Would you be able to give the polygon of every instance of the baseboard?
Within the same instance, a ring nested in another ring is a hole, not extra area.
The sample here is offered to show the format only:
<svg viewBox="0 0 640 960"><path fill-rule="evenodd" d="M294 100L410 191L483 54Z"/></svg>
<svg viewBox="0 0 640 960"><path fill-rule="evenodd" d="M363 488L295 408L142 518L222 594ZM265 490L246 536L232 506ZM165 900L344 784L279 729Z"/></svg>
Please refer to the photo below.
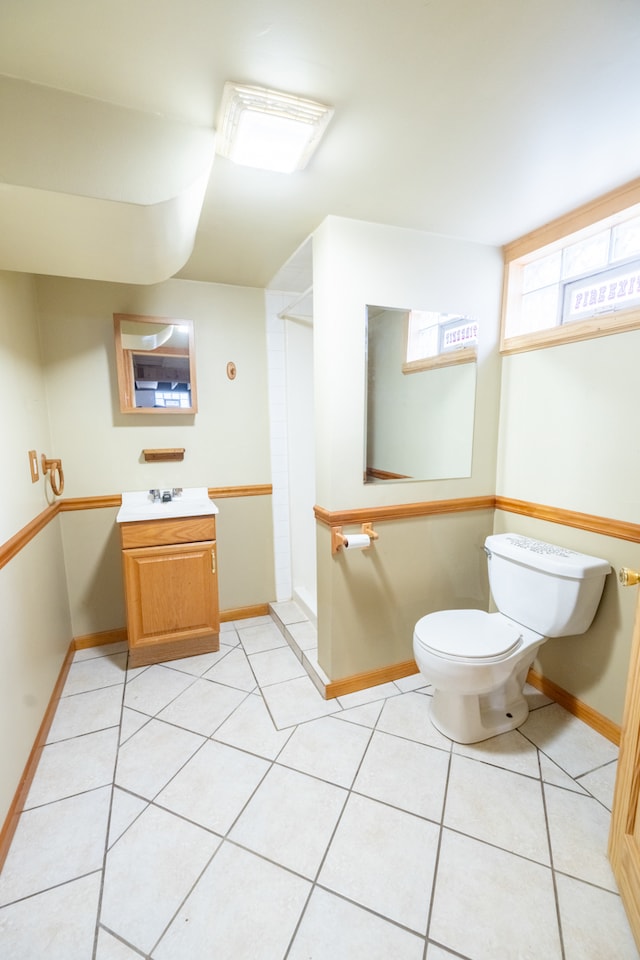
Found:
<svg viewBox="0 0 640 960"><path fill-rule="evenodd" d="M234 608L230 608L220 612L220 622L229 622L235 620L246 619L261 616L268 616L270 612L269 603L264 603L250 606Z"/></svg>
<svg viewBox="0 0 640 960"><path fill-rule="evenodd" d="M530 684L567 710L571 714L584 722L590 727L602 735L617 746L620 745L621 730L619 726L591 707L581 701L573 695L547 678L530 668L527 679Z"/></svg>
<svg viewBox="0 0 640 960"><path fill-rule="evenodd" d="M35 775L41 754L46 742L48 735L76 648L72 640L62 665L43 718L14 797L0 832L0 871L3 866L7 855L22 811Z"/></svg>
<svg viewBox="0 0 640 960"><path fill-rule="evenodd" d="M413 659L343 678L335 681L331 681L326 685L325 694L325 700L345 695L418 673L417 663Z"/></svg>
<svg viewBox="0 0 640 960"><path fill-rule="evenodd" d="M74 650L78 650L120 642L127 642L128 636L126 628L116 628L101 632L75 637L73 641Z"/></svg>

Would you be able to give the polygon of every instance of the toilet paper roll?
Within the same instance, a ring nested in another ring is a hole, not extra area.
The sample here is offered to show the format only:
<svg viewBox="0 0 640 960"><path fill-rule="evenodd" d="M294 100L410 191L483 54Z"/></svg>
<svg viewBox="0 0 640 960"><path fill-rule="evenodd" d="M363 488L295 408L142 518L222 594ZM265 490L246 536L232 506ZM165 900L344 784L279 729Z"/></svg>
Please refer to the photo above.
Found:
<svg viewBox="0 0 640 960"><path fill-rule="evenodd" d="M365 534L355 534L353 535L349 535L345 538L344 547L347 550L367 549L371 543L370 537Z"/></svg>

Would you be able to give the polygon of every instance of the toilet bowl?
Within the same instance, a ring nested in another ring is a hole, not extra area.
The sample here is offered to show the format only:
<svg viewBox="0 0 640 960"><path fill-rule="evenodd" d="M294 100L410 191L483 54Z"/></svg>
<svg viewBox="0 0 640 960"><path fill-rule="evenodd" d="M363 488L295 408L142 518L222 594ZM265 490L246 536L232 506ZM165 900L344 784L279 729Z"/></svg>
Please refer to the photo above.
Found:
<svg viewBox="0 0 640 960"><path fill-rule="evenodd" d="M539 649L547 638L583 633L590 625L597 609L610 565L606 561L515 534L489 536L485 542L491 591L499 612L492 613L471 609L439 611L423 616L415 625L413 640L414 657L422 675L434 688L431 706L431 720L438 730L451 739L461 743L478 742L519 727L528 717L528 705L523 693L526 677Z"/></svg>

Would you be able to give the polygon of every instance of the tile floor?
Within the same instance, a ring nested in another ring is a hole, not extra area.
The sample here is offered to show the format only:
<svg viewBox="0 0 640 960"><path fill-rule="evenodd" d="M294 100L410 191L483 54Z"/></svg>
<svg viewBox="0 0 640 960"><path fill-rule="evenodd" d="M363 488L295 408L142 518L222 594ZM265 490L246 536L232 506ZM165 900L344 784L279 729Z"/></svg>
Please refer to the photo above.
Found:
<svg viewBox="0 0 640 960"><path fill-rule="evenodd" d="M289 604L279 606L303 646L294 652L274 620L267 618L224 624L219 653L126 671L127 652L119 644L77 653L0 881L0 956L12 960L330 960L627 960L638 957L605 856L617 752L614 746L531 688L528 693L532 710L522 729L471 747L452 744L429 724L430 691L417 676L332 701L320 697L299 656L313 656L312 630Z"/></svg>

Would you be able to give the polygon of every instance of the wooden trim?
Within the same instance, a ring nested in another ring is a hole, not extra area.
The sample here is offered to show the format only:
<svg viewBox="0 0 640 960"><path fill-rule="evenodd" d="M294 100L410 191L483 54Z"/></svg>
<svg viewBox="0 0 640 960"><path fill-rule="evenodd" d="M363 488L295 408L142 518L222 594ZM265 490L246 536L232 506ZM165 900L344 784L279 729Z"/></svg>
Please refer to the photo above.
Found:
<svg viewBox="0 0 640 960"><path fill-rule="evenodd" d="M20 552L38 533L42 531L61 509L61 501L57 501L45 509L7 541L0 546L0 569Z"/></svg>
<svg viewBox="0 0 640 960"><path fill-rule="evenodd" d="M411 675L419 672L418 667L414 659L372 670L327 683L325 689L325 699L332 699Z"/></svg>
<svg viewBox="0 0 640 960"><path fill-rule="evenodd" d="M564 708L571 714L584 722L590 727L616 745L620 746L621 728L593 708L581 701L573 695L547 678L530 668L526 681Z"/></svg>
<svg viewBox="0 0 640 960"><path fill-rule="evenodd" d="M398 480L411 479L410 475L404 475L390 472L373 467L367 466L365 470L366 477L366 481L387 480Z"/></svg>
<svg viewBox="0 0 640 960"><path fill-rule="evenodd" d="M7 855L21 814L37 769L40 757L48 736L75 651L73 642L71 642L67 651L32 748L0 833L0 871Z"/></svg>
<svg viewBox="0 0 640 960"><path fill-rule="evenodd" d="M559 240L586 227L589 227L601 220L618 213L640 202L640 177L601 196L507 244L503 248L504 261L508 263Z"/></svg>
<svg viewBox="0 0 640 960"><path fill-rule="evenodd" d="M245 607L231 608L220 612L220 622L225 622L269 615L270 611L268 602Z"/></svg>
<svg viewBox="0 0 640 960"><path fill-rule="evenodd" d="M526 516L584 530L602 535L633 542L640 542L640 524L617 520L538 504L534 503L497 496L495 500L495 508L502 511Z"/></svg>
<svg viewBox="0 0 640 960"><path fill-rule="evenodd" d="M601 315L584 320L553 327L533 333L501 338L500 355L508 355L562 344L566 344L630 331L640 328L640 308L635 307L627 310Z"/></svg>
<svg viewBox="0 0 640 960"><path fill-rule="evenodd" d="M107 495L103 496L74 498L66 498L58 502L61 512L95 509L120 507L122 502L121 495Z"/></svg>
<svg viewBox="0 0 640 960"><path fill-rule="evenodd" d="M127 642L128 638L127 628L115 628L110 630L80 636L73 638L73 646L75 651L121 642Z"/></svg>
<svg viewBox="0 0 640 960"><path fill-rule="evenodd" d="M212 487L208 488L208 494L210 498L220 499L227 498L272 495L273 489L271 484L262 484L258 485L254 485L219 487Z"/></svg>
<svg viewBox="0 0 640 960"><path fill-rule="evenodd" d="M413 518L423 516L491 509L495 508L495 496L463 498L437 501L431 501L385 506L376 506L336 511L330 511L317 505L314 506L314 516L319 523L329 527L345 524L360 524L364 522L373 522Z"/></svg>
<svg viewBox="0 0 640 960"><path fill-rule="evenodd" d="M407 361L402 364L402 373L406 375L421 372L474 362L477 362L477 347L471 346L440 354L434 357L424 358L419 360Z"/></svg>

